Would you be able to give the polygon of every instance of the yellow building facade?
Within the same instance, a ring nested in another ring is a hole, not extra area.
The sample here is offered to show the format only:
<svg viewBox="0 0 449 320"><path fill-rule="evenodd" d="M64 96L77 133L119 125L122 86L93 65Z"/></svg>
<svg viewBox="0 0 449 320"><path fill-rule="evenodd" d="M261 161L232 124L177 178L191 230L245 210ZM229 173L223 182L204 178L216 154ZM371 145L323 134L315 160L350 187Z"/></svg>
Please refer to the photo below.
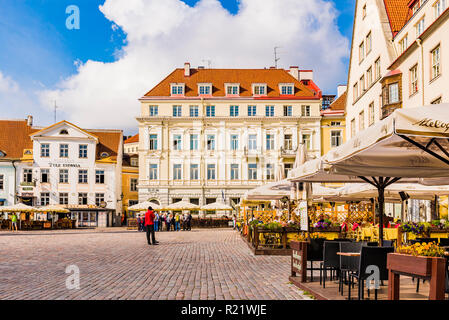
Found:
<svg viewBox="0 0 449 320"><path fill-rule="evenodd" d="M134 215L132 214L130 215L128 208L129 207L139 202L138 191L137 187L138 183L139 175L139 168L138 153L128 153L126 152L133 149L133 145L138 144L139 135L137 135L128 139L124 142L124 146L125 152L123 160L122 175L122 180L123 212L129 217Z"/></svg>

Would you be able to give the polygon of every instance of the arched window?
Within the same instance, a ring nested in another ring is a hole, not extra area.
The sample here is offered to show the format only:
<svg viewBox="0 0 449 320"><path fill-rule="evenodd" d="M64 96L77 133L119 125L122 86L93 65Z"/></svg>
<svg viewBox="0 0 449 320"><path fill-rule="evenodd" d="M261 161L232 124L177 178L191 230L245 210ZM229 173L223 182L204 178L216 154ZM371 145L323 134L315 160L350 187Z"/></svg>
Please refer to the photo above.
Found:
<svg viewBox="0 0 449 320"><path fill-rule="evenodd" d="M60 132L60 135L68 135L68 131L66 129L62 129Z"/></svg>

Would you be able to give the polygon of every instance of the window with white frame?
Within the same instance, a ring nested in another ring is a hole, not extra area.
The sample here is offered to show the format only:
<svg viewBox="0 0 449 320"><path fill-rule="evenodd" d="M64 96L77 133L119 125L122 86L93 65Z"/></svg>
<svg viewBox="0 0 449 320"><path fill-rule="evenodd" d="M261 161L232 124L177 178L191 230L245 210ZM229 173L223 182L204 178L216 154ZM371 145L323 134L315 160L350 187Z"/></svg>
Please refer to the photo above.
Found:
<svg viewBox="0 0 449 320"><path fill-rule="evenodd" d="M103 170L96 170L96 184L105 184L105 171Z"/></svg>
<svg viewBox="0 0 449 320"><path fill-rule="evenodd" d="M68 197L69 199L68 193L59 193L59 204L62 205L68 205L68 199L69 201Z"/></svg>
<svg viewBox="0 0 449 320"><path fill-rule="evenodd" d="M182 150L182 136L180 134L176 134L174 135L173 136L173 150L177 151Z"/></svg>
<svg viewBox="0 0 449 320"><path fill-rule="evenodd" d="M363 41L359 46L359 63L360 63L364 60L365 56L365 45Z"/></svg>
<svg viewBox="0 0 449 320"><path fill-rule="evenodd" d="M372 102L369 106L369 110L368 108L369 114L369 123L368 121L369 126L372 126L374 124L375 120L375 115L374 102Z"/></svg>
<svg viewBox="0 0 449 320"><path fill-rule="evenodd" d="M174 164L173 167L173 180L182 180L182 165L180 164Z"/></svg>
<svg viewBox="0 0 449 320"><path fill-rule="evenodd" d="M275 112L274 114L275 107L273 106L266 106L266 116L269 117L274 117L274 116Z"/></svg>
<svg viewBox="0 0 449 320"><path fill-rule="evenodd" d="M372 35L370 31L366 37L366 55L367 55L371 52L372 48Z"/></svg>
<svg viewBox="0 0 449 320"><path fill-rule="evenodd" d="M215 106L206 106L206 117L215 117Z"/></svg>
<svg viewBox="0 0 449 320"><path fill-rule="evenodd" d="M33 174L32 169L24 169L23 172L23 182L28 183L34 182L33 181Z"/></svg>
<svg viewBox="0 0 449 320"><path fill-rule="evenodd" d="M86 193L79 193L78 196L78 204L81 205L87 205L88 203L88 194Z"/></svg>
<svg viewBox="0 0 449 320"><path fill-rule="evenodd" d="M46 158L50 157L50 145L48 144L41 144L41 157Z"/></svg>
<svg viewBox="0 0 449 320"><path fill-rule="evenodd" d="M184 84L172 84L171 87L171 94L174 95L183 95L184 93Z"/></svg>
<svg viewBox="0 0 449 320"><path fill-rule="evenodd" d="M156 150L158 149L158 145L157 140L158 142L158 135L156 134L150 134L149 139L149 150Z"/></svg>
<svg viewBox="0 0 449 320"><path fill-rule="evenodd" d="M191 134L190 137L190 149L191 151L198 150L198 135L196 134Z"/></svg>
<svg viewBox="0 0 449 320"><path fill-rule="evenodd" d="M389 104L398 103L399 101L399 85L398 83L388 84L388 99Z"/></svg>
<svg viewBox="0 0 449 320"><path fill-rule="evenodd" d="M248 106L248 116L256 116L256 111L257 107L253 105L249 105L251 106Z"/></svg>
<svg viewBox="0 0 449 320"><path fill-rule="evenodd" d="M287 117L291 117L292 115L292 106L284 106L284 116Z"/></svg>
<svg viewBox="0 0 449 320"><path fill-rule="evenodd" d="M149 180L157 180L158 178L158 164L150 164L149 173Z"/></svg>
<svg viewBox="0 0 449 320"><path fill-rule="evenodd" d="M364 93L366 89L365 84L365 76L363 75L360 79L360 90L361 92L359 93L363 94Z"/></svg>
<svg viewBox="0 0 449 320"><path fill-rule="evenodd" d="M331 133L331 147L337 147L341 145L342 143L342 134L341 130L332 130Z"/></svg>
<svg viewBox="0 0 449 320"><path fill-rule="evenodd" d="M381 75L381 61L380 56L375 62L375 80L376 80L380 79Z"/></svg>
<svg viewBox="0 0 449 320"><path fill-rule="evenodd" d="M40 199L40 205L43 206L48 206L50 202L50 193L48 192L43 192L42 194L41 192Z"/></svg>
<svg viewBox="0 0 449 320"><path fill-rule="evenodd" d="M266 150L274 150L274 135L272 134L267 134L266 137Z"/></svg>
<svg viewBox="0 0 449 320"><path fill-rule="evenodd" d="M425 19L424 17L415 25L416 37L418 37L424 32L425 26Z"/></svg>
<svg viewBox="0 0 449 320"><path fill-rule="evenodd" d="M133 192L137 192L138 179L134 178L131 178L130 181L130 191Z"/></svg>
<svg viewBox="0 0 449 320"><path fill-rule="evenodd" d="M207 146L207 150L212 151L210 150L215 150L215 135L207 135L207 142L206 140Z"/></svg>
<svg viewBox="0 0 449 320"><path fill-rule="evenodd" d="M274 180L275 178L274 169L274 165L272 164L266 164L266 180Z"/></svg>
<svg viewBox="0 0 449 320"><path fill-rule="evenodd" d="M69 179L69 173L68 169L60 169L59 172L59 183L66 184L68 183Z"/></svg>
<svg viewBox="0 0 449 320"><path fill-rule="evenodd" d="M356 130L355 119L352 119L351 122L351 137L354 137L356 133Z"/></svg>
<svg viewBox="0 0 449 320"><path fill-rule="evenodd" d="M231 117L235 117L239 116L239 106L233 105L231 105L230 108L230 115Z"/></svg>
<svg viewBox="0 0 449 320"><path fill-rule="evenodd" d="M84 169L80 169L78 172L78 183L83 184L87 184L88 182L88 170Z"/></svg>
<svg viewBox="0 0 449 320"><path fill-rule="evenodd" d="M68 144L60 144L60 158L68 158L69 147Z"/></svg>
<svg viewBox="0 0 449 320"><path fill-rule="evenodd" d="M287 150L292 150L293 148L293 144L292 135L290 134L285 134L284 137L284 149Z"/></svg>
<svg viewBox="0 0 449 320"><path fill-rule="evenodd" d="M173 108L173 117L181 117L182 115L182 106L178 105L174 105Z"/></svg>
<svg viewBox="0 0 449 320"><path fill-rule="evenodd" d="M202 95L210 95L211 93L211 85L207 84L201 84L203 85L199 85L199 94Z"/></svg>
<svg viewBox="0 0 449 320"><path fill-rule="evenodd" d="M88 155L88 145L79 145L79 158L82 159L87 159Z"/></svg>
<svg viewBox="0 0 449 320"><path fill-rule="evenodd" d="M158 106L156 105L150 105L149 108L149 115L152 116L158 116Z"/></svg>
<svg viewBox="0 0 449 320"><path fill-rule="evenodd" d="M361 111L359 114L359 130L361 131L365 129L365 115L364 111Z"/></svg>
<svg viewBox="0 0 449 320"><path fill-rule="evenodd" d="M104 201L105 203L105 194L103 193L96 193L95 196L95 205L99 207L101 206Z"/></svg>
<svg viewBox="0 0 449 320"><path fill-rule="evenodd" d="M373 82L373 78L372 67L371 67L369 68L368 69L366 74L367 76L367 86L368 88L371 87L371 86Z"/></svg>
<svg viewBox="0 0 449 320"><path fill-rule="evenodd" d="M438 45L435 49L431 51L432 68L431 71L431 78L432 80L436 78L440 75L441 71L440 66L440 46Z"/></svg>
<svg viewBox="0 0 449 320"><path fill-rule="evenodd" d="M208 164L207 167L207 180L216 180L216 168L215 164Z"/></svg>
<svg viewBox="0 0 449 320"><path fill-rule="evenodd" d="M281 85L281 95L293 95L294 93L294 86L289 84L287 85Z"/></svg>
<svg viewBox="0 0 449 320"><path fill-rule="evenodd" d="M399 54L401 54L407 50L408 46L408 34L406 34L399 42Z"/></svg>
<svg viewBox="0 0 449 320"><path fill-rule="evenodd" d="M311 134L303 134L302 137L302 142L305 146L307 150L311 150L312 148Z"/></svg>
<svg viewBox="0 0 449 320"><path fill-rule="evenodd" d="M248 164L248 180L257 180L257 164L255 163L252 163Z"/></svg>
<svg viewBox="0 0 449 320"><path fill-rule="evenodd" d="M412 95L418 92L418 65L416 64L411 68L409 72L410 74L410 95Z"/></svg>
<svg viewBox="0 0 449 320"><path fill-rule="evenodd" d="M197 164L191 164L190 167L190 180L199 180L199 165Z"/></svg>
<svg viewBox="0 0 449 320"><path fill-rule="evenodd" d="M357 100L358 96L358 82L356 82L353 86L353 101L355 102Z"/></svg>
<svg viewBox="0 0 449 320"><path fill-rule="evenodd" d="M420 1L422 0L417 0L419 1L416 1L412 8L412 13L413 15L417 12L421 5Z"/></svg>
<svg viewBox="0 0 449 320"><path fill-rule="evenodd" d="M248 149L251 150L257 150L257 135L249 135L248 138Z"/></svg>
<svg viewBox="0 0 449 320"><path fill-rule="evenodd" d="M254 85L254 95L266 95L266 85Z"/></svg>
<svg viewBox="0 0 449 320"><path fill-rule="evenodd" d="M239 146L239 136L237 135L231 135L230 140L231 144L230 147L232 151L234 151L238 150Z"/></svg>
<svg viewBox="0 0 449 320"><path fill-rule="evenodd" d="M301 116L304 117L310 117L311 115L311 107L307 105L302 105L301 108Z"/></svg>
<svg viewBox="0 0 449 320"><path fill-rule="evenodd" d="M199 115L199 107L197 106L190 106L190 117L198 117Z"/></svg>
<svg viewBox="0 0 449 320"><path fill-rule="evenodd" d="M435 19L439 17L443 12L446 8L446 1L448 0L437 0L434 5Z"/></svg>
<svg viewBox="0 0 449 320"><path fill-rule="evenodd" d="M230 167L230 176L231 180L239 180L239 165L237 164L231 164Z"/></svg>
<svg viewBox="0 0 449 320"><path fill-rule="evenodd" d="M227 85L226 90L227 95L239 95L239 85L233 85L229 84L231 85Z"/></svg>
<svg viewBox="0 0 449 320"><path fill-rule="evenodd" d="M49 169L41 169L41 183L49 183L50 181L50 173Z"/></svg>

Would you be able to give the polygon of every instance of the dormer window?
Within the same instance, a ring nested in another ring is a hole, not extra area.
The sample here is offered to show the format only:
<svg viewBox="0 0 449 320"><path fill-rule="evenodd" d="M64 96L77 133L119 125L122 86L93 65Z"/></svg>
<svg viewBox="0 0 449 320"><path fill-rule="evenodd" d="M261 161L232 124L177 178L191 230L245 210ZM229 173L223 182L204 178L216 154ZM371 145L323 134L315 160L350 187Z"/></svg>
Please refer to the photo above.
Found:
<svg viewBox="0 0 449 320"><path fill-rule="evenodd" d="M211 95L212 93L212 85L210 84L198 84L198 89L199 95Z"/></svg>
<svg viewBox="0 0 449 320"><path fill-rule="evenodd" d="M100 157L104 159L105 158L109 157L110 156L109 153L105 152L102 152L100 155Z"/></svg>
<svg viewBox="0 0 449 320"><path fill-rule="evenodd" d="M171 95L174 96L184 95L184 92L185 84L171 84Z"/></svg>
<svg viewBox="0 0 449 320"><path fill-rule="evenodd" d="M280 89L281 95L293 95L294 93L294 84L280 84Z"/></svg>
<svg viewBox="0 0 449 320"><path fill-rule="evenodd" d="M257 96L266 95L267 93L267 85L265 84L253 84L253 94Z"/></svg>
<svg viewBox="0 0 449 320"><path fill-rule="evenodd" d="M229 96L237 96L239 95L239 91L240 85L238 84L225 84L226 90L226 95Z"/></svg>

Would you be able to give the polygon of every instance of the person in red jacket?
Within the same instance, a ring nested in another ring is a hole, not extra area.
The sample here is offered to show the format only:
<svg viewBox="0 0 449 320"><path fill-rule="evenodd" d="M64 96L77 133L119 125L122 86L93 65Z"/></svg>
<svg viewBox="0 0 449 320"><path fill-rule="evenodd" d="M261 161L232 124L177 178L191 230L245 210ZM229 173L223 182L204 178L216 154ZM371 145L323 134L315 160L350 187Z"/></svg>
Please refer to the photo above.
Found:
<svg viewBox="0 0 449 320"><path fill-rule="evenodd" d="M147 240L149 245L154 244L152 245L157 245L158 243L155 238L154 222L155 216L154 212L151 206L147 208L149 209L148 210L145 215L145 221Z"/></svg>

